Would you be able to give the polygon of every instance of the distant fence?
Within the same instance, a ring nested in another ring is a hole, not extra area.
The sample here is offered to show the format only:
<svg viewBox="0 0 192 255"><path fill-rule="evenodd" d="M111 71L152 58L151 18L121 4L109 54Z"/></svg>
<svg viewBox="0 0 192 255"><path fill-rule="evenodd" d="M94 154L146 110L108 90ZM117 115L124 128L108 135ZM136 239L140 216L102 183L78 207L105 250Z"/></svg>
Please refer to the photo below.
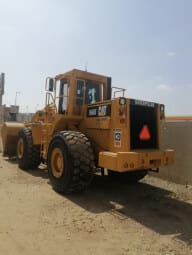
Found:
<svg viewBox="0 0 192 255"><path fill-rule="evenodd" d="M165 118L167 119L165 120L170 121L181 121L192 120L192 116L170 116Z"/></svg>
<svg viewBox="0 0 192 255"><path fill-rule="evenodd" d="M16 117L17 121L20 122L30 122L34 114L35 113L18 113Z"/></svg>

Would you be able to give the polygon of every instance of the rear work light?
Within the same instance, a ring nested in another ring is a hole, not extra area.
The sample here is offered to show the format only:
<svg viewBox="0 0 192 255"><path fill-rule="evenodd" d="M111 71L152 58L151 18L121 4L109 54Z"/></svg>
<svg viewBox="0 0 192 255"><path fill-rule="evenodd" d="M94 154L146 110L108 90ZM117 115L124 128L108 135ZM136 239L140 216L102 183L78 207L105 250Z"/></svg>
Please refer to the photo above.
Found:
<svg viewBox="0 0 192 255"><path fill-rule="evenodd" d="M161 120L165 118L165 105L161 104L160 107L160 118Z"/></svg>
<svg viewBox="0 0 192 255"><path fill-rule="evenodd" d="M126 98L122 97L119 99L119 104L121 105L125 105L126 103Z"/></svg>

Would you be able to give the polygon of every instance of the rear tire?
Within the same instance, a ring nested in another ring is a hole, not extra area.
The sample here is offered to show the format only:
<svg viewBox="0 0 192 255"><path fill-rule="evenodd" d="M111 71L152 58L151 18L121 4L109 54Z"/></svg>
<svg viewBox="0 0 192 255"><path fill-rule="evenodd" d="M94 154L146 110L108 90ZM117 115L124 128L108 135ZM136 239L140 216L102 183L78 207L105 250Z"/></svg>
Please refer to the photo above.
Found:
<svg viewBox="0 0 192 255"><path fill-rule="evenodd" d="M117 181L124 184L131 183L136 183L142 179L147 175L148 171L146 170L139 170L135 171L127 172L122 173L113 171L112 170L108 170L108 175L115 181Z"/></svg>
<svg viewBox="0 0 192 255"><path fill-rule="evenodd" d="M24 170L37 168L40 163L40 148L36 146L33 145L33 141L31 129L29 128L24 128L20 130L18 135L17 150L17 159L19 168L23 169Z"/></svg>
<svg viewBox="0 0 192 255"><path fill-rule="evenodd" d="M48 172L51 184L55 190L59 192L66 193L77 192L85 190L90 184L93 178L94 166L94 162L93 151L90 143L85 135L79 132L73 131L61 131L54 135L51 142L49 146L48 155Z"/></svg>

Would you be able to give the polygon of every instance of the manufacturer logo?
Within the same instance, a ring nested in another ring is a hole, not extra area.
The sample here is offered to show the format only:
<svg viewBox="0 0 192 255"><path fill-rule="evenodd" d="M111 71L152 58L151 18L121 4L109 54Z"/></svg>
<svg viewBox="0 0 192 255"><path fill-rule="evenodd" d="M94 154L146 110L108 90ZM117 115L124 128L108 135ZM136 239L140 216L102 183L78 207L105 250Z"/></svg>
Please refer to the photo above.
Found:
<svg viewBox="0 0 192 255"><path fill-rule="evenodd" d="M150 107L154 108L155 107L155 103L151 102L149 102L141 100L133 100L133 102L132 100L133 104L143 106Z"/></svg>
<svg viewBox="0 0 192 255"><path fill-rule="evenodd" d="M114 132L114 146L117 147L121 147L122 133L121 129L115 129Z"/></svg>
<svg viewBox="0 0 192 255"><path fill-rule="evenodd" d="M93 106L88 108L87 111L87 117L99 117L110 116L111 114L111 105L96 105L98 106Z"/></svg>

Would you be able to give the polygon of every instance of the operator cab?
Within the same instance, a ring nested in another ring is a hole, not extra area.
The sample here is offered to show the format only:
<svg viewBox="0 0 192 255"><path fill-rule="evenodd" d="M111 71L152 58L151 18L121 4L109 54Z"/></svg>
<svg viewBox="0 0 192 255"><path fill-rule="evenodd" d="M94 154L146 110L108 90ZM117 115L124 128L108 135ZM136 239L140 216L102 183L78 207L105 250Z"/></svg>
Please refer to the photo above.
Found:
<svg viewBox="0 0 192 255"><path fill-rule="evenodd" d="M54 79L50 78L47 78L46 87L47 92L46 101L46 105L50 105L51 100L54 105L55 105L57 113L61 114L70 115L81 115L83 111L83 106L90 104L95 104L102 101L111 99L111 78L109 77L99 75L75 69L63 74L57 75Z"/></svg>

